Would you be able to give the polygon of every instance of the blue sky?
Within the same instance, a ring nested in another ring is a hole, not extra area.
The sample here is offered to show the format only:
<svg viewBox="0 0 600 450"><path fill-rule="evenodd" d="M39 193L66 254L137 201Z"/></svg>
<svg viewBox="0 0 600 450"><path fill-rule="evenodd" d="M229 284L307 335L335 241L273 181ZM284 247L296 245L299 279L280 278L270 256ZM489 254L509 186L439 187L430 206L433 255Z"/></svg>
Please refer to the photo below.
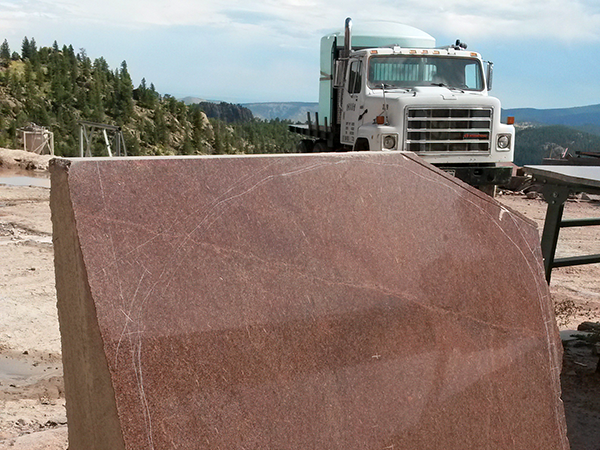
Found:
<svg viewBox="0 0 600 450"><path fill-rule="evenodd" d="M125 59L136 86L144 76L148 83L153 82L159 92L179 97L191 96L235 102L318 101L319 39L326 32L341 28L346 17L350 15L355 23L368 20L392 20L420 28L435 37L438 45L446 45L459 38L495 64L493 95L500 98L505 108L523 107L550 108L600 104L600 3L595 0L505 0L501 1L461 0L380 0L367 3L361 0L266 0L259 2L248 0L0 0L0 39L7 38L12 50L20 51L23 36L34 37L39 46L71 44L77 50L84 48L92 59L103 55L113 69Z"/></svg>

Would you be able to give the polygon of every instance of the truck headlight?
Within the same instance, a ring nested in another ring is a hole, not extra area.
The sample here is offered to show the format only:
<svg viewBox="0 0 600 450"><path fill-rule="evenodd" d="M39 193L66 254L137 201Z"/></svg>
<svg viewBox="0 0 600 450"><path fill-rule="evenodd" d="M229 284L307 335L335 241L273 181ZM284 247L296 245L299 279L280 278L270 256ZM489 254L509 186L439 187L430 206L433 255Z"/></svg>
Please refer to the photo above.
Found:
<svg viewBox="0 0 600 450"><path fill-rule="evenodd" d="M510 148L511 140L511 136L508 134L499 134L497 140L497 149L503 151L509 150Z"/></svg>
<svg viewBox="0 0 600 450"><path fill-rule="evenodd" d="M397 145L397 139L395 135L384 135L383 138L383 148L389 150L391 150L396 149Z"/></svg>

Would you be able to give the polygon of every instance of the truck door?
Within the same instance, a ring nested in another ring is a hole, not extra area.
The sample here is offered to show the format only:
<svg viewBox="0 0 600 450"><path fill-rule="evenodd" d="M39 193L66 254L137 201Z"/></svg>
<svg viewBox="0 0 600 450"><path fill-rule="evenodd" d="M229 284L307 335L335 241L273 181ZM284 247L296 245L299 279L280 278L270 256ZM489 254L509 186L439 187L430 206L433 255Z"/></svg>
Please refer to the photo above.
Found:
<svg viewBox="0 0 600 450"><path fill-rule="evenodd" d="M356 138L357 129L359 125L359 116L361 119L364 106L364 101L361 93L363 89L363 65L361 59L351 59L348 68L346 83L346 87L343 92L341 134L341 143L349 145L354 145Z"/></svg>

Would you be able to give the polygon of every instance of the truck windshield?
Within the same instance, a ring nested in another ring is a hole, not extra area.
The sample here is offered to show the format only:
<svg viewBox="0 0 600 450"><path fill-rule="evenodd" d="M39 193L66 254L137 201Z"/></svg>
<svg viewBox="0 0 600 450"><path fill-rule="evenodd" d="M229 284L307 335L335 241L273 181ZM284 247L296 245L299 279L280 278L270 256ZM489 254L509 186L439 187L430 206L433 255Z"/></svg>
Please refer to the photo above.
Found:
<svg viewBox="0 0 600 450"><path fill-rule="evenodd" d="M369 61L368 83L370 88L380 88L384 85L391 88L409 88L417 86L424 86L437 85L468 90L480 91L484 89L484 85L481 64L479 60L474 58L467 58L440 56L399 55L372 56Z"/></svg>

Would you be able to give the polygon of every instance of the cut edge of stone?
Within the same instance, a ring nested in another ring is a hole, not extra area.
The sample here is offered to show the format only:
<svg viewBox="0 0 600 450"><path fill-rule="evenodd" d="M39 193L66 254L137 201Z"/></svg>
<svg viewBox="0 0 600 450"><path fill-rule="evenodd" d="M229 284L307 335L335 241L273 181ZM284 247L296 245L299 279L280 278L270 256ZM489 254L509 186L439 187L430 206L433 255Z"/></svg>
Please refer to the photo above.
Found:
<svg viewBox="0 0 600 450"><path fill-rule="evenodd" d="M69 450L123 450L125 446L116 405L116 400L89 283L77 232L74 212L72 207L69 183L70 160L54 159L50 162L51 182L50 200L53 229L53 243L55 255L55 272L57 296L57 303L61 340L68 427Z"/></svg>
<svg viewBox="0 0 600 450"><path fill-rule="evenodd" d="M538 226L535 221L501 202L497 199L493 198L467 183L422 159L416 153L408 151L397 151L391 152L387 151L343 152L310 154L302 153L274 154L239 154L217 155L181 155L159 156L94 157L80 158L72 157L68 158L58 157L50 161L50 171L54 170L53 166L68 169L73 165L74 167L82 163L94 162L100 164L114 163L119 161L172 160L191 159L189 160L234 159L247 158L251 159L264 158L272 159L281 158L306 158L323 157L329 155L348 159L362 157L364 152L370 155L383 154L401 154L404 158L409 159L436 174L441 176L454 185L473 193L482 200L488 203L499 206L501 210L506 211L533 227L537 232Z"/></svg>

